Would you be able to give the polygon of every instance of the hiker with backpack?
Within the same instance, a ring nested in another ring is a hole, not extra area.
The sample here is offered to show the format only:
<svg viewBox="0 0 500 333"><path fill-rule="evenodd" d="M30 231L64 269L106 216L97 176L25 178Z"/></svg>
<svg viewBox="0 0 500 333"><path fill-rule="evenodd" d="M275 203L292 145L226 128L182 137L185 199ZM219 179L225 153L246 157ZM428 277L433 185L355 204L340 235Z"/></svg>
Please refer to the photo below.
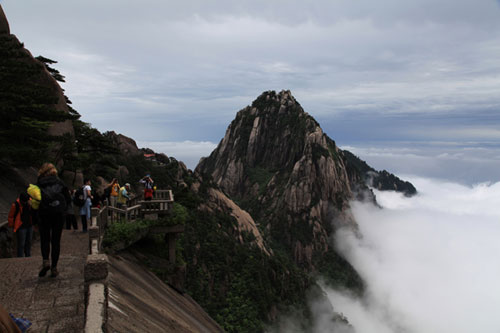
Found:
<svg viewBox="0 0 500 333"><path fill-rule="evenodd" d="M83 204L80 209L80 213L82 225L82 232L86 233L88 224L90 224L91 219L91 215L92 199L94 198L92 194L91 184L91 180L89 179L85 179L84 184L82 188L83 196Z"/></svg>
<svg viewBox="0 0 500 333"><path fill-rule="evenodd" d="M67 205L70 200L69 192L67 187L57 175L57 170L53 164L49 163L44 163L38 173L38 180L36 185L40 188L41 194L41 200L39 210L39 225L41 249L43 260L42 268L39 273L39 277L45 276L48 271L51 270L51 277L56 277L59 273L57 268L60 252L60 243ZM50 254L51 262L49 259Z"/></svg>
<svg viewBox="0 0 500 333"><path fill-rule="evenodd" d="M23 192L12 205L8 217L9 227L12 227L17 239L17 257L31 257L31 250L33 230L32 210L30 203L30 198L28 194Z"/></svg>

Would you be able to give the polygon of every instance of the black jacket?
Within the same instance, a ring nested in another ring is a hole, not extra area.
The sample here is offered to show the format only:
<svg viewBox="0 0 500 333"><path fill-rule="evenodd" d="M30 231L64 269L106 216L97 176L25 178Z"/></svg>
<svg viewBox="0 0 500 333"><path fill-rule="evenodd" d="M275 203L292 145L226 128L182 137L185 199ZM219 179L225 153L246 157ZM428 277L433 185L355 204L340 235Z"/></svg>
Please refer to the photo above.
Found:
<svg viewBox="0 0 500 333"><path fill-rule="evenodd" d="M68 189L62 180L55 176L47 176L43 177L38 178L37 186L41 189L42 199L39 209L41 213L54 213L59 212L63 213L66 212L67 206L71 201L71 198Z"/></svg>

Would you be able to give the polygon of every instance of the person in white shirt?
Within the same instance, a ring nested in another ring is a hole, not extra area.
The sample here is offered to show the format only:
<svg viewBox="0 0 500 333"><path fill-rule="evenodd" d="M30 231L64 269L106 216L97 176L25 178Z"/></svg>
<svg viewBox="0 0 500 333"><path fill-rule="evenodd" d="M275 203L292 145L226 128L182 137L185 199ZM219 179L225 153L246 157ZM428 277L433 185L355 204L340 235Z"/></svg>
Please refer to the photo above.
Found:
<svg viewBox="0 0 500 333"><path fill-rule="evenodd" d="M81 219L82 223L82 230L85 234L87 231L87 227L90 222L91 218L91 211L92 201L93 197L91 193L91 183L90 179L85 179L83 189L84 198L85 202L83 206L81 207L80 212Z"/></svg>

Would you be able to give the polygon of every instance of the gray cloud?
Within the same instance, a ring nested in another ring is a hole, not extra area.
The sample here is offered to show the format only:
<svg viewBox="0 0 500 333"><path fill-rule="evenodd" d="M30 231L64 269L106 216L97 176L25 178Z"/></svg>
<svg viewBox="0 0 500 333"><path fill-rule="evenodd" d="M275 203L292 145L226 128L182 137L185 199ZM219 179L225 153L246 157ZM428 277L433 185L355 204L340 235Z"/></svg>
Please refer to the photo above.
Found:
<svg viewBox="0 0 500 333"><path fill-rule="evenodd" d="M186 141L182 142L137 142L139 147L147 147L159 152L165 153L168 157L173 157L184 162L189 169L194 170L201 157L210 155L211 152L216 148L216 144L209 142L201 142Z"/></svg>
<svg viewBox="0 0 500 333"><path fill-rule="evenodd" d="M490 140L497 135L493 131L500 125L498 87L500 83L500 7L498 1L447 0L435 1L357 1L246 1L101 1L71 2L65 1L3 0L2 4L11 24L11 29L35 55L41 54L59 61L57 68L68 78L64 88L85 120L102 130L112 129L143 141L219 141L236 112L248 104L264 90L290 89L308 112L319 120L328 134L342 144L366 141L400 140L462 141L471 139L471 133L479 133L475 140Z"/></svg>
<svg viewBox="0 0 500 333"><path fill-rule="evenodd" d="M487 144L483 142L479 143L469 142L468 144L448 142L415 143L403 142L396 146L394 142L386 146L346 146L342 147L356 154L377 170L385 169L397 174L402 178L417 176L451 181L471 186L483 182L497 182L500 178L500 171L498 167L500 163L500 147L498 141Z"/></svg>

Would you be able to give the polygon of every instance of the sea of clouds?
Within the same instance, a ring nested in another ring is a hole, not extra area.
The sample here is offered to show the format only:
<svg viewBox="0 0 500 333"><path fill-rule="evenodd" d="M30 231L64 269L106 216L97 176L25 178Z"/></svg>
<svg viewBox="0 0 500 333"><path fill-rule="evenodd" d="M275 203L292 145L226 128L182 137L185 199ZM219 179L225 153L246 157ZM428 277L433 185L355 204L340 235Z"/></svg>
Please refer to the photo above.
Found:
<svg viewBox="0 0 500 333"><path fill-rule="evenodd" d="M353 202L352 209L362 235L358 237L345 229L336 234L336 243L339 249L360 274L366 283L366 293L362 299L353 298L343 291L323 287L336 311L341 312L347 317L357 333L391 333L494 332L500 332L500 280L500 211L498 203L500 199L500 183L485 183L469 186L427 178L404 177L415 185L420 193L410 199L398 193L375 191L381 209L369 203ZM318 324L316 332L333 332L330 327Z"/></svg>

